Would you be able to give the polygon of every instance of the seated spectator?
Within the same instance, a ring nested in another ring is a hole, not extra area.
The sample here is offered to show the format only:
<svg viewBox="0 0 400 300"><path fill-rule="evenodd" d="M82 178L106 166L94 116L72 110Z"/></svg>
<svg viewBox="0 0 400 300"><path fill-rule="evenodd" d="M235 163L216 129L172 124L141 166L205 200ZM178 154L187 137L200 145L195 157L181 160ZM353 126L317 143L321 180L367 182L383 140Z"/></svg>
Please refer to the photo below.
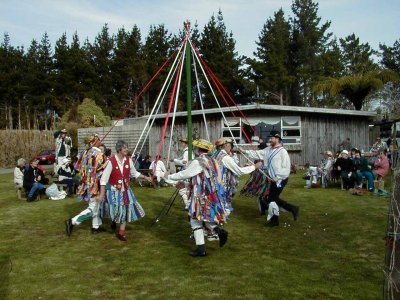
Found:
<svg viewBox="0 0 400 300"><path fill-rule="evenodd" d="M24 173L24 177L23 186L27 194L27 201L30 202L34 201L39 193L46 188L44 186L40 181L44 175L37 167L38 163L38 159L31 159L30 164L26 169Z"/></svg>
<svg viewBox="0 0 400 300"><path fill-rule="evenodd" d="M328 185L329 181L333 180L332 179L332 171L334 162L333 159L333 155L331 151L325 151L322 153L324 156L323 160L322 160L318 170L321 177L322 186L325 187Z"/></svg>
<svg viewBox="0 0 400 300"><path fill-rule="evenodd" d="M68 193L66 193L70 196L74 194L74 189L73 172L73 168L71 164L71 160L70 157L64 157L62 160L62 164L58 169L57 175L58 174L59 176L57 181L61 184L67 184L68 188Z"/></svg>
<svg viewBox="0 0 400 300"><path fill-rule="evenodd" d="M309 188L313 188L317 187L318 183L318 169L317 167L309 166L309 164L306 164L305 167L309 169L307 171L304 175L305 180L306 178L306 185L305 187Z"/></svg>
<svg viewBox="0 0 400 300"><path fill-rule="evenodd" d="M44 185L47 185L49 182L49 178L48 178L45 170L44 167L39 164L38 163L37 167L43 174L43 176L41 176L40 183Z"/></svg>
<svg viewBox="0 0 400 300"><path fill-rule="evenodd" d="M151 171L152 169L152 175L156 178L158 186L163 185L164 181L164 176L167 171L164 162L159 158L161 157L157 156L155 161L152 162L149 168ZM155 167L155 163L157 162L157 164Z"/></svg>
<svg viewBox="0 0 400 300"><path fill-rule="evenodd" d="M134 161L134 165L136 170L140 169L140 165L143 160L143 159L140 153L139 152L135 154L133 161Z"/></svg>
<svg viewBox="0 0 400 300"><path fill-rule="evenodd" d="M23 187L23 183L25 166L26 161L22 158L21 158L17 160L17 165L14 170L14 181L15 185L17 188L21 188Z"/></svg>
<svg viewBox="0 0 400 300"><path fill-rule="evenodd" d="M354 166L356 171L355 176L356 174L356 183L358 188L362 188L362 178L364 177L367 179L368 183L368 190L373 192L374 188L374 177L372 172L365 157L361 156L361 152L358 150L355 151Z"/></svg>
<svg viewBox="0 0 400 300"><path fill-rule="evenodd" d="M375 142L370 150L370 152L373 152L375 150L379 151L383 150L386 151L388 150L388 146L387 146L386 142L385 142L380 138L382 137L377 137L376 142Z"/></svg>
<svg viewBox="0 0 400 300"><path fill-rule="evenodd" d="M344 188L347 190L353 187L354 185L354 180L355 176L354 171L355 171L353 162L349 156L349 152L347 150L343 150L340 155L340 156L336 161L334 165L339 172L340 172L340 176L342 179Z"/></svg>
<svg viewBox="0 0 400 300"><path fill-rule="evenodd" d="M380 152L377 158L375 159L373 167L373 172L376 178L377 176L378 180L380 177L384 177L388 174L390 166L389 165L389 161L384 151L380 151Z"/></svg>
<svg viewBox="0 0 400 300"><path fill-rule="evenodd" d="M140 169L149 169L151 164L151 157L150 155L146 155L144 160L140 163Z"/></svg>

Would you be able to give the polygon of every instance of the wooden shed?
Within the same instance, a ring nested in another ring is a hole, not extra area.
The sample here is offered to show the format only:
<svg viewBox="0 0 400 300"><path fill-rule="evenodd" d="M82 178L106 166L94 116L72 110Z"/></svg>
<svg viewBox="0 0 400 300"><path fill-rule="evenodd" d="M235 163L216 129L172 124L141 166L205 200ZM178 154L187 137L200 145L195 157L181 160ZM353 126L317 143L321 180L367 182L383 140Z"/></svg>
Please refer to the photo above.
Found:
<svg viewBox="0 0 400 300"><path fill-rule="evenodd" d="M192 120L193 136L214 141L222 136L233 136L237 142L245 147L250 147L246 137L252 139L254 144L257 139L253 133L252 126L256 131L258 136L266 141L269 133L272 129L280 131L283 138L284 146L289 152L292 162L299 165L319 163L322 157L320 153L326 150L337 151L339 144L348 137L352 146L366 151L370 148L369 131L369 126L376 113L374 112L334 109L290 106L255 104L249 105L239 106L241 112L235 107L225 107L221 109L207 109L203 111L192 111ZM133 150L145 125L149 121L149 116L121 120L105 140L106 145L113 149L117 139L125 139ZM187 124L187 112L177 112L175 116L175 123L171 141L171 148L169 147L171 135L170 121L167 129L167 133L162 155L167 156L168 149L171 149L170 158L179 155L179 137L186 136ZM154 123L146 141L145 146L141 151L142 155L149 154L154 156L158 151L166 114L155 115ZM78 137L80 141L90 132L96 132L101 135L107 132L109 128L87 128L78 130ZM245 135L241 129L245 130Z"/></svg>

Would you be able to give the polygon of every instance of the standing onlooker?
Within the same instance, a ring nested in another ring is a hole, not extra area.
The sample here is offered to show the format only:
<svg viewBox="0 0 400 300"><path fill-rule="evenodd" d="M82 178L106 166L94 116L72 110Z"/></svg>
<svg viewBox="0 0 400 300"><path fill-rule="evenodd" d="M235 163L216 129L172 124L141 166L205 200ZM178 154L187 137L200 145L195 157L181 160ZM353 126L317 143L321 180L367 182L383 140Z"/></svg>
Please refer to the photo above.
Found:
<svg viewBox="0 0 400 300"><path fill-rule="evenodd" d="M338 145L339 150L341 151L345 150L350 151L352 148L351 141L350 143L350 138L348 137L339 144Z"/></svg>
<svg viewBox="0 0 400 300"><path fill-rule="evenodd" d="M24 175L25 165L26 162L25 159L21 158L17 160L17 165L14 170L14 182L16 187L18 188L22 188L23 186Z"/></svg>
<svg viewBox="0 0 400 300"><path fill-rule="evenodd" d="M264 162L264 168L271 180L267 180L264 184L270 185L269 193L261 195L260 203L264 203L268 206L267 226L271 227L279 225L279 207L280 207L292 213L294 220L297 220L299 212L299 207L291 204L283 200L279 197L287 183L291 167L290 158L286 149L281 145L281 136L278 131L272 130L269 136L269 140L270 146L262 150L252 150L242 151L243 153L248 154L251 159L262 159ZM265 210L267 207L261 207Z"/></svg>
<svg viewBox="0 0 400 300"><path fill-rule="evenodd" d="M61 131L57 131L54 133L55 143L55 155L56 163L58 166L62 165L62 159L66 157L71 156L72 141L70 137L66 135L68 134L66 129L62 129Z"/></svg>
<svg viewBox="0 0 400 300"><path fill-rule="evenodd" d="M388 146L387 146L386 142L384 142L380 136L378 136L375 143L373 145L371 149L370 148L370 152L373 152L375 150L379 151L383 150L386 151L388 150Z"/></svg>

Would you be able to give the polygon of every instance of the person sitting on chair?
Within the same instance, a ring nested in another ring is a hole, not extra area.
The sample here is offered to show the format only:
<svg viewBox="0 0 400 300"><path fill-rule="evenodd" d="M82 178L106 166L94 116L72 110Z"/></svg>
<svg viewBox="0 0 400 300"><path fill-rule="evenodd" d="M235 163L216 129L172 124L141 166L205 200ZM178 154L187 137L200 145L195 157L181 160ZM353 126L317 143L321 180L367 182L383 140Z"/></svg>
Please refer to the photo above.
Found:
<svg viewBox="0 0 400 300"><path fill-rule="evenodd" d="M39 193L44 189L45 189L44 185L40 182L42 178L44 176L43 172L38 169L37 167L39 160L34 158L35 159L31 159L30 164L27 168L24 173L24 177L23 186L27 194L27 201L30 202L34 201Z"/></svg>
<svg viewBox="0 0 400 300"><path fill-rule="evenodd" d="M67 184L68 188L68 196L70 196L74 194L74 188L73 175L73 171L71 168L71 161L70 157L66 157L62 159L62 164L59 168L57 172L59 176L58 180L60 184Z"/></svg>

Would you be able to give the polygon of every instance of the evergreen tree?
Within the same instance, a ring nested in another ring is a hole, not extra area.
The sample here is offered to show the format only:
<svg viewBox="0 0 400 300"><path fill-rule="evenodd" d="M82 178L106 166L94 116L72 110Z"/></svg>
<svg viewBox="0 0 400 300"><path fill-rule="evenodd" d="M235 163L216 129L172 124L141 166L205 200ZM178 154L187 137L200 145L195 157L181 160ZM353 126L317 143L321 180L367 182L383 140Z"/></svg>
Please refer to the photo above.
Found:
<svg viewBox="0 0 400 300"><path fill-rule="evenodd" d="M167 59L172 52L171 45L171 36L163 25L153 26L151 24L148 36L147 35L143 49L143 56L146 68L146 81L149 80ZM141 99L144 114L148 114L155 103L168 72L165 70L153 81L144 98ZM168 106L167 102L169 98L168 95L165 97L164 108Z"/></svg>
<svg viewBox="0 0 400 300"><path fill-rule="evenodd" d="M139 28L135 25L130 32L126 32L124 28L119 29L116 40L115 58L112 67L114 84L114 88L116 91L116 97L122 101L124 105L119 106L120 111L122 112L124 106L128 105L140 91L146 78L144 76L144 64L142 60L142 53L141 34ZM138 116L137 106L131 108L134 109L134 116ZM129 116L133 112L128 112Z"/></svg>
<svg viewBox="0 0 400 300"><path fill-rule="evenodd" d="M385 107L387 115L391 119L395 119L400 118L400 83L396 83L390 84L385 85L385 88L378 95L380 99L381 105ZM400 76L400 39L394 42L393 46L387 46L384 44L380 44L379 47L381 51L380 56L381 60L380 62L382 66L394 72Z"/></svg>
<svg viewBox="0 0 400 300"><path fill-rule="evenodd" d="M103 108L107 115L114 116L118 115L120 103L115 97L114 93L111 66L113 62L114 54L114 39L110 36L108 26L106 23L95 39L94 45L91 48L92 62L96 76L94 86L96 97L96 103L100 105Z"/></svg>
<svg viewBox="0 0 400 300"><path fill-rule="evenodd" d="M290 25L285 19L283 10L281 9L274 14L274 18L269 18L264 25L257 43L257 50L254 54L256 59L247 60L252 70L250 77L257 86L257 96L262 99L256 99L268 103L279 104L283 99L287 99L289 87L292 78L289 73L289 68L288 64L289 58L290 34Z"/></svg>
<svg viewBox="0 0 400 300"><path fill-rule="evenodd" d="M85 49L81 48L79 38L77 32L75 32L72 38L72 42L69 48L69 57L68 61L69 71L73 84L72 88L70 92L70 98L78 102L82 101L85 97L89 97L93 96L94 85L94 81L96 76L93 66L90 61L90 57L85 53Z"/></svg>
<svg viewBox="0 0 400 300"><path fill-rule="evenodd" d="M291 90L291 105L308 106L313 100L314 96L312 91L312 87L317 80L322 75L323 71L320 64L321 60L320 57L324 50L328 41L331 36L327 31L330 26L330 22L326 22L320 26L321 19L318 15L318 3L315 3L311 0L294 0L292 4L292 10L294 17L290 19L292 40L291 46L290 61L291 69L290 73L294 76L294 81Z"/></svg>
<svg viewBox="0 0 400 300"><path fill-rule="evenodd" d="M393 71L400 75L400 39L396 40L398 41L395 41L392 47L388 46L384 44L380 44L379 47L381 51L380 55L381 59L381 63L384 67Z"/></svg>
<svg viewBox="0 0 400 300"><path fill-rule="evenodd" d="M244 100L244 87L245 89L243 73L239 72L244 60L244 57L238 57L238 54L235 50L235 41L232 32L228 33L225 26L221 10L220 9L216 17L213 15L205 26L199 42L199 48L202 55L208 65L234 99L239 103ZM206 93L204 101L206 107L216 107L215 101L210 93ZM226 104L221 103L221 105L226 106ZM209 90L207 86L207 91Z"/></svg>
<svg viewBox="0 0 400 300"><path fill-rule="evenodd" d="M24 64L24 52L23 48L15 48L10 45L10 37L6 32L3 42L0 46L0 101L1 109L5 111L0 118L0 126L3 127L13 128L17 126L22 126L19 122L20 118L20 107L24 104L20 101L23 96L23 75L22 68Z"/></svg>
<svg viewBox="0 0 400 300"><path fill-rule="evenodd" d="M360 44L359 38L354 34L350 35L343 39L340 39L341 51L343 59L345 70L345 75L361 75L366 73L377 69L377 64L373 61L371 57L376 51L372 50L368 43L364 44Z"/></svg>

